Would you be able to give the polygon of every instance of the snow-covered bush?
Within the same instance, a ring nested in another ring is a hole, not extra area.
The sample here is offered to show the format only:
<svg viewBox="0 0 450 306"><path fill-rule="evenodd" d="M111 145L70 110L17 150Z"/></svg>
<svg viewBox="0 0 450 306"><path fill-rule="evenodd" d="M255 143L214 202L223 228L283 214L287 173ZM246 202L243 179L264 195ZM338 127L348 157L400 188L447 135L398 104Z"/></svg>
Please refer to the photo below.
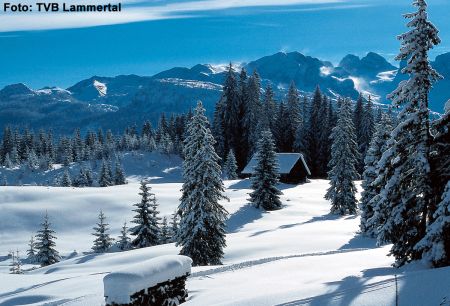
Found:
<svg viewBox="0 0 450 306"><path fill-rule="evenodd" d="M111 273L104 277L104 293L106 301L106 305L165 305L169 306L178 305L186 300L187 294L185 287L185 281L191 270L192 261L189 257L177 255L169 255L154 258L138 264L132 265L126 268Z"/></svg>

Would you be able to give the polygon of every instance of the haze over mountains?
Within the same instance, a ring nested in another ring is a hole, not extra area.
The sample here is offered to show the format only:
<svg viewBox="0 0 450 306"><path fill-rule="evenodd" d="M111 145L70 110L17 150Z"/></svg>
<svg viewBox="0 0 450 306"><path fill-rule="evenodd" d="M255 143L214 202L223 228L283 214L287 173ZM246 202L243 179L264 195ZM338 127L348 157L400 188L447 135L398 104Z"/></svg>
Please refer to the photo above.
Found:
<svg viewBox="0 0 450 306"><path fill-rule="evenodd" d="M84 129L101 127L118 131L134 123L139 125L146 120L156 121L161 112L172 113L184 112L195 105L197 100L202 100L208 112L212 114L215 104L220 97L227 66L199 65L189 68L175 68L161 72L151 77L132 75L124 75L113 77L94 76L65 89L55 87L33 90L23 84L15 84L9 85L0 90L0 125L26 126L34 129L45 128L52 128L55 133L72 133L75 127L80 127ZM298 89L305 93L311 93L318 84L328 96L345 96L356 98L360 92L374 97L375 101L386 104L386 94L392 91L405 76L399 73L399 68L392 65L383 57L372 52L361 58L354 55L346 55L337 66L325 61L296 52L286 53L281 52L242 65L250 75L256 68L262 79L263 86L271 83L275 90L278 98L282 98L291 81L294 81ZM432 65L444 78L432 90L430 100L430 109L436 112L442 112L444 104L450 97L450 52L437 57Z"/></svg>

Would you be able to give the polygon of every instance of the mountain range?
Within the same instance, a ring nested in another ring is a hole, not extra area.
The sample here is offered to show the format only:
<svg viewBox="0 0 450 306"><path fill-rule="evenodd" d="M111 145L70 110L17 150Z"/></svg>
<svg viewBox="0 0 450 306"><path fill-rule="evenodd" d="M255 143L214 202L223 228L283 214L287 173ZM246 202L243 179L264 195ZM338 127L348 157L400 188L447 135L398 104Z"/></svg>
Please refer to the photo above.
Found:
<svg viewBox="0 0 450 306"><path fill-rule="evenodd" d="M95 76L81 81L66 89L50 86L35 91L22 83L9 85L0 90L0 126L9 125L22 127L51 129L58 134L72 133L75 127L94 129L100 127L118 132L131 124L140 125L146 120L156 121L162 112L171 113L185 112L196 104L196 100L202 100L209 114L213 113L215 104L220 97L227 67L218 65L199 64L189 68L179 67L164 71L152 76L122 75L114 77ZM366 95L371 95L376 102L383 104L390 103L385 98L406 76L399 72L406 63L400 63L400 67L395 67L379 54L371 52L362 58L354 55L346 55L338 65L296 52L285 53L281 52L235 67L246 69L249 74L256 70L261 77L263 85L272 84L278 99L282 99L292 80L303 94L310 94L318 84L324 92L331 97L342 96L357 98L360 92ZM430 110L442 113L444 104L450 97L450 53L439 55L431 65L445 78L433 87L430 97Z"/></svg>

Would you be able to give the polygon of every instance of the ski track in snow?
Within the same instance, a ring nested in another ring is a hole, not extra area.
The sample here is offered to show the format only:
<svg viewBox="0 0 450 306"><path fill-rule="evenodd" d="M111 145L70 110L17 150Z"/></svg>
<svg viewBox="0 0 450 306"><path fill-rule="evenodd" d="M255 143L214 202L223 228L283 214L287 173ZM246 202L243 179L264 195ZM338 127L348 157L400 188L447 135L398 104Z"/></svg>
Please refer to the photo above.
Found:
<svg viewBox="0 0 450 306"><path fill-rule="evenodd" d="M190 278L200 277L207 276L214 274L228 272L243 269L276 261L289 259L296 258L308 257L317 256L322 256L338 254L363 251L371 250L368 248L357 248L355 249L351 249L335 250L323 252L319 252L299 254L293 255L281 256L265 258L238 263L207 270L195 272L190 275Z"/></svg>

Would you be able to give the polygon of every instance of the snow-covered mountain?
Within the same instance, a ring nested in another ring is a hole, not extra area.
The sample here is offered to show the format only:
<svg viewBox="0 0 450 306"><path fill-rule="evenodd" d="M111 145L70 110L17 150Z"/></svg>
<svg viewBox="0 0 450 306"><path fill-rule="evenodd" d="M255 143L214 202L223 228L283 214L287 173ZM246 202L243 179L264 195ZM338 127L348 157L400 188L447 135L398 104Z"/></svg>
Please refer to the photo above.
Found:
<svg viewBox="0 0 450 306"><path fill-rule="evenodd" d="M204 65L198 64L191 68L177 67L159 73L153 76L122 75L114 77L105 77L95 76L81 81L66 89L48 87L38 90L33 90L23 84L8 85L0 91L0 126L7 124L36 128L52 128L61 133L71 133L75 127L92 128L102 127L118 131L130 124L140 124L146 120L156 121L161 112L174 113L184 112L195 105L198 100L202 100L209 114L213 112L214 106L220 97L227 66ZM295 52L286 53L280 52L242 65L250 74L256 69L261 76L263 86L271 83L278 97L282 97L292 80L302 92L312 92L317 85L330 96L340 95L356 98L360 92L372 95L375 100L381 103L389 103L385 97L406 77L399 72L399 68L392 65L382 56L372 52L361 58L355 55L346 55L336 67L330 62ZM430 107L433 111L442 112L444 103L450 96L450 52L437 57L432 65L446 78L435 86L431 94Z"/></svg>

